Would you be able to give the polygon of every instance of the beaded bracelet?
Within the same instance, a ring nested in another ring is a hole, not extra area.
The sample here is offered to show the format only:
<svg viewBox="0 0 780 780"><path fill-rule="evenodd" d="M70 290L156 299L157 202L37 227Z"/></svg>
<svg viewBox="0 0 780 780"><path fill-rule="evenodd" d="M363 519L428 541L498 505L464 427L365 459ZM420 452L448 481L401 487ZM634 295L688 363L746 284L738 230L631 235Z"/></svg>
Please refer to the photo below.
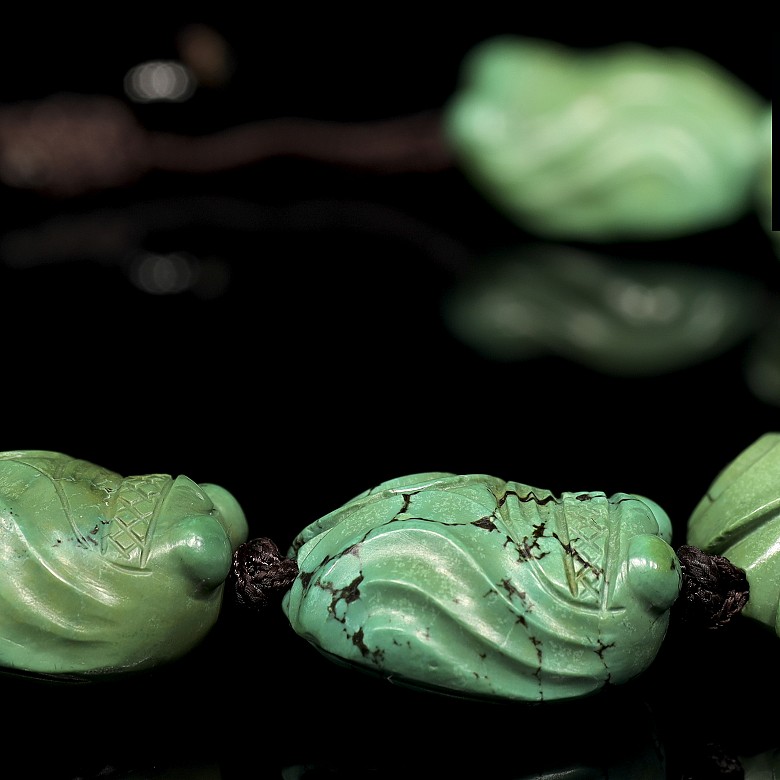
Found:
<svg viewBox="0 0 780 780"><path fill-rule="evenodd" d="M218 616L236 605L244 625L258 625L257 636L262 636L264 627L278 612L278 596L285 605L291 602L294 588L299 591L297 621L317 624L317 613L336 630L322 629L322 637L314 643L323 654L350 669L367 669L395 683L399 680L380 652L364 655L367 645L363 636L354 630L354 621L360 618L363 581L352 587L354 579L336 591L331 588L326 570L329 560L317 560L308 539L298 550L283 556L269 539L240 541L246 532L243 512L224 490L211 485L191 486L188 480L161 475L124 478L111 472L104 478L99 467L66 465L72 459L57 453L38 452L2 459L14 462L14 469L26 470L31 463L20 463L34 457L38 486L27 494L24 477L3 478L4 529L27 528L38 525L21 509L27 499L36 507L35 491L46 494L45 482L50 481L62 491L55 490L47 506L56 508L59 518L52 521L56 527L43 532L46 538L30 533L12 533L5 549L12 561L27 560L28 568L22 578L20 590L6 589L9 600L3 615L26 618L30 605L40 606L56 627L54 631L58 649L47 659L52 671L27 670L24 666L13 667L14 673L56 680L114 681L139 676L120 672L155 668L194 650L198 642L204 642ZM386 518L390 537L396 539L400 522L413 521L416 525L413 533L425 538L428 531L434 531L453 552L465 556L472 547L499 573L502 566L509 565L506 549L515 550L515 563L528 564L521 571L535 587L540 582L551 582L551 590L538 586L544 600L538 612L548 609L554 615L571 611L577 614L581 626L593 617L593 592L603 580L590 565L583 564L603 550L602 539L597 532L593 546L586 536L597 529L600 520L607 529L606 537L613 539L617 515L630 508L631 523L642 528L637 546L647 545L660 559L665 555L675 566L679 580L679 594L667 610L661 610L661 623L679 617L709 626L733 626L742 622L732 618L741 605L743 615L758 603L754 592L756 577L751 576L752 565L771 560L771 549L761 549L767 538L760 539L743 562L744 568L734 570L732 561L737 553L745 555L745 547L738 547L733 556L730 548L755 533L772 524L771 515L771 457L765 458L755 452L741 466L727 467L728 484L740 482L741 500L733 492L728 506L744 505L745 519L732 523L734 516L728 511L729 548L716 543L708 552L689 544L678 547L671 557L663 511L648 498L629 494L617 499L600 494L566 494L559 498L545 499L549 492L483 475L426 474L398 480L368 491L332 513L334 525L323 529L324 518L309 525L304 533L324 534L321 545L331 551L334 568L341 574L347 574L358 559L359 548L345 540L338 544L336 531L345 534L351 531L341 522L350 519L363 524L374 551L382 529L379 524ZM87 608L83 615L94 617L106 633L96 637L107 653L120 634L128 640L133 648L125 658L125 666L97 671L72 670L56 662L56 653L65 646L73 656L82 656L68 640L70 628L85 642L76 643L87 655L100 653L87 639L88 632L81 633L81 613L69 612L88 604L97 609L93 613ZM338 693L323 703L307 698L313 684L307 681L306 661L297 667L279 664L268 671L268 677L284 678L285 684L301 701L301 723L290 723L290 739L306 739L306 722L314 728L332 728L334 734L344 735L346 719L337 724L330 720L330 710L338 710ZM661 609L652 600L668 600L675 589L668 584L674 579L672 573L655 581L657 559L652 555L639 555L639 565L629 566L634 557L622 563L634 573L621 579L620 595L635 607L637 625L647 621L648 610ZM272 708L277 695L270 686L262 690L257 680L231 680L226 673L225 698L232 705L239 696L243 703L229 714L238 722L239 708L245 733L262 736L267 710ZM554 648L559 635L545 635L548 620L535 624L536 613L525 615L516 606L532 603L520 597L520 592L501 582L493 597L482 594L468 602L467 593L456 596L463 603L485 605L489 610L475 613L490 617L491 600L512 607L517 622L511 629L519 636L522 628L528 646L541 637ZM533 766L530 748L516 744L532 738L536 730L527 722L512 724L502 736L502 743L511 733L510 752L521 754L523 768ZM139 662L144 638L150 628L166 630L167 619L187 630L187 635L176 631L155 643L157 655ZM457 513L467 508L484 510L484 523L474 525L472 516L467 522L443 523L438 501L445 498ZM85 589L79 597L81 564L88 560L85 550L100 551L86 580L105 598L99 615L100 599L90 599ZM542 667L526 663L524 672L518 675L525 690L541 691ZM601 642L573 651L573 658L609 658L619 647L608 648ZM452 582L439 572L428 580L439 602L452 594ZM575 741L575 732L584 730L585 720L575 721L567 717L559 738L568 745ZM42 621L30 629L34 647L55 649L48 642L47 625ZM451 730L479 742L487 727L485 720ZM301 580L298 559L305 546L308 552L306 572L314 583L310 601ZM558 715L548 718L541 713L555 712L556 701L553 695L543 700L533 717L549 725ZM414 690L429 691L426 679L415 673L401 682L413 687L403 692L413 697ZM357 663L337 643L346 636L353 636L351 647L358 648L363 662L370 657L369 664ZM371 571L378 576L390 564L382 551L370 558ZM400 728L407 736L411 729L419 731L422 726L410 713L404 711ZM467 687L451 691L445 687L431 686L432 691L455 693L459 698L484 695ZM608 694L620 678L596 679L594 688ZM651 663L653 652L661 653L662 645L660 650L638 649L637 667ZM767 579L767 594L757 622L763 628L771 603ZM754 506L748 506L762 480L757 476L763 469L767 495L759 493ZM396 513L394 501L408 502L415 515ZM95 505L82 515L70 512L70 506L89 506L95 495L99 497ZM569 555L571 566L561 564L557 572L553 567L553 557ZM614 726L603 738L614 741L616 748L622 732ZM564 703L592 702L594 697L577 693L574 699L563 699ZM212 521L224 515L226 542ZM108 727L97 719L88 723L90 734ZM420 634L420 618L416 611L406 619ZM150 611L138 614L136 595L142 596ZM474 588L481 581L473 576L465 578L463 589ZM240 612L247 606L255 607L265 605L256 620L252 613ZM478 626L470 624L463 627L464 636L484 627L484 621ZM346 755L355 748L346 739L338 740ZM708 517L726 518L726 510L706 511ZM53 555L61 555L63 570L58 577ZM525 532L513 539L508 530L516 525ZM533 513L547 513L543 529ZM500 552L493 541L502 534L505 543ZM744 571L751 587L750 598L746 600ZM5 514L6 488L13 513ZM508 629L508 618L502 615L498 625ZM561 537L561 526L569 531L568 543ZM307 642L302 641L301 659L306 659ZM437 126L434 120L426 124L436 136ZM388 724L367 708L370 718ZM264 693L262 705L257 701L258 688ZM724 211L726 221L739 211ZM356 721L361 717L362 710L350 713ZM246 700L253 700L258 709L245 706ZM741 474L752 473L747 482L741 482ZM257 652L252 647L242 646L241 652ZM493 529L487 524L494 513L496 518ZM364 742L364 751L375 749L372 744ZM490 666L496 659L487 657L483 664ZM412 598L400 602L402 606L415 603ZM169 520L176 525L178 532L168 528ZM580 533L583 538L573 542L574 533ZM458 658L456 644L450 657ZM626 541L618 536L617 549ZM3 645L18 649L11 640ZM366 514L388 510L387 515ZM25 186L25 182L17 179L13 184ZM85 474L88 485L79 485ZM150 571L156 559L160 567ZM67 606L61 612L58 599ZM537 529L541 530L538 540L533 537ZM160 555L153 551L159 541ZM499 701L506 700L499 688ZM610 629L619 635L622 627ZM89 527L88 519L95 519L96 523ZM701 609L705 605L709 607L702 616ZM718 641L710 636L710 646ZM521 616L530 628L523 627ZM467 763L476 761L470 754ZM576 611L580 601L585 607ZM594 511L595 520L586 511ZM490 735L495 739L498 728ZM396 733L386 728L387 735ZM52 551L45 545L51 541Z"/></svg>
<svg viewBox="0 0 780 780"><path fill-rule="evenodd" d="M331 659L408 686L460 697L540 702L581 697L635 678L651 664L663 641L673 606L690 620L718 628L741 613L775 630L777 617L775 480L780 464L780 434L765 434L723 470L688 520L688 543L672 550L670 517L653 499L626 493L575 492L562 495L485 475L418 474L383 482L302 529L283 557L269 538L248 539L245 513L232 494L220 486L162 474L123 477L95 464L50 451L11 451L0 455L3 563L0 664L7 669L46 676L86 680L146 669L180 658L204 638L217 620L226 581L238 604L259 610L279 601L294 631Z"/></svg>

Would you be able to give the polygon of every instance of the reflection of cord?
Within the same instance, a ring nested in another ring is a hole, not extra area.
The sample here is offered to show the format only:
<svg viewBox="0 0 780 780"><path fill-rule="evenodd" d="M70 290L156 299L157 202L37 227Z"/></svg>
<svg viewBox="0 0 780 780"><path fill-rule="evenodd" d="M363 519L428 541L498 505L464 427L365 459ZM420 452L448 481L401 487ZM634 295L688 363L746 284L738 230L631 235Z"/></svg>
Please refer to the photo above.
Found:
<svg viewBox="0 0 780 780"><path fill-rule="evenodd" d="M231 170L279 156L297 157L380 173L429 172L452 168L453 159L442 137L439 113L427 112L409 117L362 123L342 123L295 119L276 119L252 123L201 137L150 132L143 128L122 102L109 97L60 94L35 102L21 103L0 109L0 179L4 184L59 198L72 197L104 189L129 185L153 170L198 174Z"/></svg>
<svg viewBox="0 0 780 780"><path fill-rule="evenodd" d="M449 275L462 274L472 266L472 258L468 248L450 234L402 211L366 201L338 200L308 200L282 206L271 206L237 198L206 196L190 196L139 202L120 208L105 208L86 213L59 215L31 226L8 231L0 237L0 262L12 268L24 268L79 259L91 259L101 262L125 263L161 235L185 232L194 229L223 230L225 235L341 231L398 241L423 253L441 270Z"/></svg>

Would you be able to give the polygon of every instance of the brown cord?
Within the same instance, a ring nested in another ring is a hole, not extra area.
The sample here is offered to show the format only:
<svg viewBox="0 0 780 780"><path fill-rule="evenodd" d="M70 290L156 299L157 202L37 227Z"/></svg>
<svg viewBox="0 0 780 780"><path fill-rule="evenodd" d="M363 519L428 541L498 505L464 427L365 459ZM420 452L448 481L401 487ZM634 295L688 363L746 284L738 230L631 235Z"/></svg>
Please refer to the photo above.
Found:
<svg viewBox="0 0 780 780"><path fill-rule="evenodd" d="M300 158L340 167L366 171L376 174L425 173L439 172L454 167L454 158L443 136L441 116L437 110L377 121L348 122L322 121L303 118L283 118L262 120L203 136L186 136L158 132L149 134L149 146L153 167L160 171L189 174L199 174L233 170L277 157Z"/></svg>
<svg viewBox="0 0 780 780"><path fill-rule="evenodd" d="M277 546L271 539L260 537L248 541L239 546L234 554L231 575L231 580L237 603L241 606L261 610L268 606L272 601L276 602L292 584L299 572L295 559L282 557Z"/></svg>
<svg viewBox="0 0 780 780"><path fill-rule="evenodd" d="M680 595L674 607L675 614L678 619L693 626L717 629L727 626L743 609L749 598L749 586L745 572L733 564L725 557L707 553L693 546L681 545L676 551L682 570L682 587Z"/></svg>
<svg viewBox="0 0 780 780"><path fill-rule="evenodd" d="M152 171L191 175L223 172L257 164L274 157L298 158L378 174L433 173L454 167L454 157L444 138L440 113L436 110L376 121L352 122L320 121L303 118L265 119L205 135L195 136L147 131L123 102L110 96L58 94L39 100L0 106L0 180L2 184L56 198L68 198L133 184Z"/></svg>

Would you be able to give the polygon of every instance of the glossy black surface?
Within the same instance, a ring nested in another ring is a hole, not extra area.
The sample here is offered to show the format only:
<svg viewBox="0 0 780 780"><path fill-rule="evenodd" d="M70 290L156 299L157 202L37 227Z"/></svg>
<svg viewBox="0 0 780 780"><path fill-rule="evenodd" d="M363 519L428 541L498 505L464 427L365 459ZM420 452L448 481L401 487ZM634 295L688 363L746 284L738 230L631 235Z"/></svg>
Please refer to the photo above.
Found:
<svg viewBox="0 0 780 780"><path fill-rule="evenodd" d="M126 474L165 472L225 485L244 503L253 535L271 536L283 549L301 527L383 479L420 471L484 472L552 489L648 494L668 510L682 544L687 517L721 467L764 432L780 430L780 404L754 394L744 372L754 334L719 356L660 376L618 379L550 355L519 363L492 363L456 340L441 321L439 303L459 272L495 250L535 240L494 212L457 171L384 175L302 160L273 160L234 171L204 175L151 174L132 184L63 200L4 186L0 270L3 310L3 449L54 448ZM775 724L777 638L742 623L724 634L696 635L674 625L654 666L633 684L588 701L539 707L438 699L336 668L293 634L278 611L252 618L228 606L213 633L191 657L148 676L85 687L12 677L0 680L6 720L4 739L35 777L345 778L470 776L499 779L552 776L684 777L719 752L731 757L756 756L779 747ZM581 46L632 40L697 49L721 63L770 98L770 42L746 20L714 26L562 19L528 20L524 11L487 22L464 17L422 22L391 8L351 18L276 10L249 22L243 10L190 19L114 15L94 20L19 18L1 55L3 104L64 92L123 97L123 74L138 62L176 57L175 33L189 21L206 22L226 39L236 60L232 81L175 105L131 105L145 128L196 135L259 119L291 115L353 122L401 116L442 105L455 87L459 60L475 42L499 32L537 35ZM611 255L739 270L765 284L772 299L780 290L780 265L754 213L732 225L678 240L608 247ZM176 254L200 273L201 282L168 294L151 294L138 283L144 257Z"/></svg>

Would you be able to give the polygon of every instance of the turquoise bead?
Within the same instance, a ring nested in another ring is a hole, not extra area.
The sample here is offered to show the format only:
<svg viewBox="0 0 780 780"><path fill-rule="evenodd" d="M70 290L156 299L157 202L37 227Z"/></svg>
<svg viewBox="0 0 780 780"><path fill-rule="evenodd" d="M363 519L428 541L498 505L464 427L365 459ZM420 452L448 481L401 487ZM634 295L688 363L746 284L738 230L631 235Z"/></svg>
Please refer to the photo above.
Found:
<svg viewBox="0 0 780 780"><path fill-rule="evenodd" d="M218 619L225 580L230 573L233 551L247 539L247 519L233 495L217 484L197 484L185 476L152 474L124 477L106 468L57 452L32 450L0 453L0 567L0 667L46 675L86 677L147 669L178 658L198 644Z"/></svg>
<svg viewBox="0 0 780 780"><path fill-rule="evenodd" d="M625 493L573 492L556 497L548 491L480 474L425 473L383 482L306 527L294 540L288 554L296 558L300 573L281 603L293 629L331 660L377 674L399 684L461 697L531 701L563 699L593 694L607 685L624 683L642 672L653 661L666 632L670 608L680 593L680 566L670 544L672 527L664 510L648 498Z"/></svg>
<svg viewBox="0 0 780 780"><path fill-rule="evenodd" d="M694 509L688 521L687 536L688 543L710 553L721 555L745 571L750 590L749 600L742 611L743 615L764 625L780 636L780 470L780 433L769 432L758 438L721 470Z"/></svg>
<svg viewBox="0 0 780 780"><path fill-rule="evenodd" d="M667 239L728 224L752 208L755 173L763 150L761 123L768 106L760 96L710 59L685 49L654 49L634 42L581 51L551 41L505 35L479 43L463 60L459 84L445 108L445 134L464 174L504 214L532 233L557 239L595 241Z"/></svg>

